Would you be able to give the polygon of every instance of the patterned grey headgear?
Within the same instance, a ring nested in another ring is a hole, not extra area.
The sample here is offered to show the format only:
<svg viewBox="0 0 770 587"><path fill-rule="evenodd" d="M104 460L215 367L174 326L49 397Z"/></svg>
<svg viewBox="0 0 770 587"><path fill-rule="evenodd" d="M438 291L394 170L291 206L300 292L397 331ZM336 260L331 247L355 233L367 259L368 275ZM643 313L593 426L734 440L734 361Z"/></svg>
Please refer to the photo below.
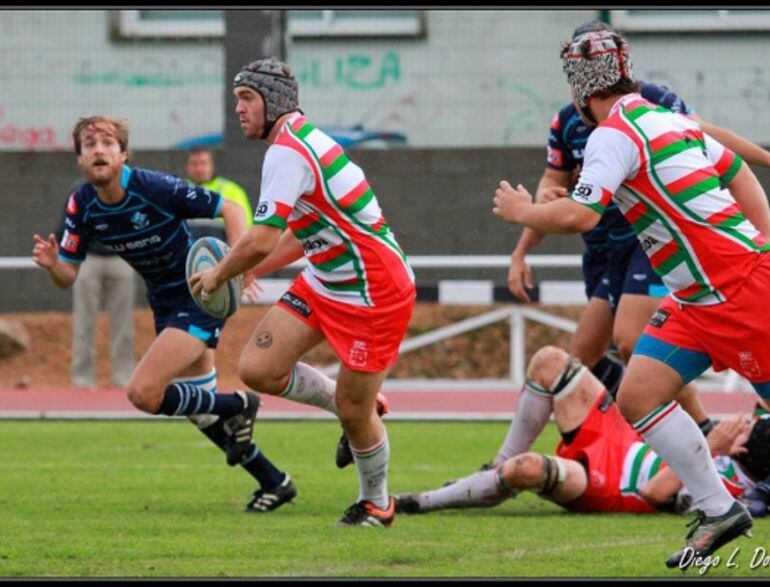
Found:
<svg viewBox="0 0 770 587"><path fill-rule="evenodd" d="M251 88L260 94L265 104L265 121L264 132L260 138L264 139L281 116L287 113L299 110L298 101L298 84L289 67L283 62L274 57L266 59L257 60L245 65L235 77L233 83L233 87L243 86Z"/></svg>
<svg viewBox="0 0 770 587"><path fill-rule="evenodd" d="M620 35L609 31L600 31L596 32L588 32L565 44L562 50L563 69L567 76L568 82L573 89L579 106L586 106L588 98L600 91L611 87L624 78L634 81L635 79L628 53L628 44Z"/></svg>

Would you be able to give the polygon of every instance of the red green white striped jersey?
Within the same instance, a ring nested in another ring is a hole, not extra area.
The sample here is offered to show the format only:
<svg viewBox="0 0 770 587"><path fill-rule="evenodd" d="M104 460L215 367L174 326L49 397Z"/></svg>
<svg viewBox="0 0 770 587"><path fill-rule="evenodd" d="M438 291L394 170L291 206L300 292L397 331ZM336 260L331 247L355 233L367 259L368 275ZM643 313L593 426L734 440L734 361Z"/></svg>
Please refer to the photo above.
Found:
<svg viewBox="0 0 770 587"><path fill-rule="evenodd" d="M570 197L601 214L612 199L633 227L654 269L677 301L681 303L707 305L724 302L728 291L748 276L760 253L770 249L767 238L743 215L739 206L726 186L738 172L742 163L739 157L704 133L694 120L646 101L638 94L628 94L614 104L608 116L590 136L586 146L584 164L578 184Z"/></svg>
<svg viewBox="0 0 770 587"><path fill-rule="evenodd" d="M660 469L663 464L662 459L643 442L639 441L633 443L626 454L623 465L623 470L620 482L621 495L635 497L643 501L639 492ZM734 497L738 497L746 490L755 486L755 482L743 471L738 463L728 456L720 455L712 458L716 469L720 476L724 485ZM688 494L686 488L682 488L679 494Z"/></svg>
<svg viewBox="0 0 770 587"><path fill-rule="evenodd" d="M275 141L266 151L263 169L260 201L255 214L255 224L269 224L283 229L288 226L302 243L309 264L302 275L319 295L344 303L363 306L376 306L400 295L414 284L414 275L383 214L376 197L363 172L334 140L310 124L303 115L297 113L284 123Z"/></svg>

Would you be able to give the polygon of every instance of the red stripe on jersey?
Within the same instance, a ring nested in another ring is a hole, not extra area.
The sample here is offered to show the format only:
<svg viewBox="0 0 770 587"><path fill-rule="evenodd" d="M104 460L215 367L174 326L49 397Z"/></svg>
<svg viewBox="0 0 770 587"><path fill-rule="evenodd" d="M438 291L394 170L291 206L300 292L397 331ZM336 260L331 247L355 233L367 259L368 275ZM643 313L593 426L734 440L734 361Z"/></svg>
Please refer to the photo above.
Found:
<svg viewBox="0 0 770 587"><path fill-rule="evenodd" d="M360 183L338 201L341 207L346 208L352 204L370 188L368 181L364 178Z"/></svg>
<svg viewBox="0 0 770 587"><path fill-rule="evenodd" d="M601 205L605 207L605 208L609 205L612 200L613 194L612 192L602 187Z"/></svg>
<svg viewBox="0 0 770 587"><path fill-rule="evenodd" d="M757 236L752 239L752 241L760 247L765 245L769 242L768 241L767 237L763 234L758 232Z"/></svg>
<svg viewBox="0 0 770 587"><path fill-rule="evenodd" d="M281 202L276 201L276 214L285 220L288 218L291 213L293 208L290 206Z"/></svg>
<svg viewBox="0 0 770 587"><path fill-rule="evenodd" d="M702 290L702 286L696 282L689 286L674 293L680 299L685 300L692 295L697 293Z"/></svg>
<svg viewBox="0 0 770 587"><path fill-rule="evenodd" d="M376 231L379 231L386 223L387 222L384 216L382 216L372 225L372 229Z"/></svg>
<svg viewBox="0 0 770 587"><path fill-rule="evenodd" d="M311 262L316 265L327 262L343 254L347 251L347 245L343 242L323 252L307 257Z"/></svg>
<svg viewBox="0 0 770 587"><path fill-rule="evenodd" d="M671 194L677 194L707 179L717 176L716 170L710 167L706 168L698 169L667 185L666 188Z"/></svg>
<svg viewBox="0 0 770 587"><path fill-rule="evenodd" d="M729 149L725 147L722 155L718 162L716 163L715 167L720 176L724 174L731 166L733 163L735 158L735 154Z"/></svg>
<svg viewBox="0 0 770 587"><path fill-rule="evenodd" d="M646 214L648 210L647 205L642 201L638 201L632 208L628 210L625 216L629 223L633 224Z"/></svg>
<svg viewBox="0 0 770 587"><path fill-rule="evenodd" d="M679 246L677 245L676 241L672 240L649 257L651 265L655 268L659 266L679 250Z"/></svg>
<svg viewBox="0 0 770 587"><path fill-rule="evenodd" d="M708 223L713 225L717 225L721 223L725 220L735 215L741 211L739 206L737 203L733 203L733 204L729 206L721 211L714 214L710 216L706 219Z"/></svg>
<svg viewBox="0 0 770 587"><path fill-rule="evenodd" d="M327 153L320 157L320 162L323 168L328 167L332 163L343 153L343 149L339 145L335 144Z"/></svg>
<svg viewBox="0 0 770 587"><path fill-rule="evenodd" d="M296 132L297 131L305 125L307 121L305 117L301 116L291 121L290 125L292 129Z"/></svg>
<svg viewBox="0 0 770 587"><path fill-rule="evenodd" d="M311 212L297 220L289 223L290 228L293 232L301 230L320 220L320 218L316 212Z"/></svg>

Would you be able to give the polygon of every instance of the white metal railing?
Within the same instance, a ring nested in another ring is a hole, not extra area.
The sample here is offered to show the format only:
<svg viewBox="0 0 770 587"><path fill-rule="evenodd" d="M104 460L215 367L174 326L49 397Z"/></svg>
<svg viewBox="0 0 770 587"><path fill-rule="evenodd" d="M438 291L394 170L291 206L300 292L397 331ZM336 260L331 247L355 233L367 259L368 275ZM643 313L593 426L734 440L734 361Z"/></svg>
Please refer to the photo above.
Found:
<svg viewBox="0 0 770 587"><path fill-rule="evenodd" d="M572 320L527 306L513 304L508 307L495 309L402 341L399 354L404 354L458 335L484 327L502 320L508 320L510 349L509 364L509 377L505 379L486 379L469 381L476 388L499 388L501 384L518 387L524 380L526 361L525 353L526 321L529 320L572 333L576 330L577 324ZM410 266L419 269L508 268L510 261L509 255L409 255ZM706 388L717 388L723 391L733 391L751 386L748 382L731 369L719 375L709 368L698 381L700 386ZM582 263L581 255L555 255L527 255L526 262L534 268L580 267ZM37 267L30 257L6 256L0 258L0 269L28 269ZM571 303L578 305L585 303L585 296L572 296L574 288L565 290ZM339 369L340 364L336 363L321 370L329 376L335 375ZM273 289L284 291L284 280L266 280L262 282L269 289L272 281L279 287ZM398 380L403 385L413 384L422 388L427 388L424 380ZM286 266L290 268L303 268L307 263L304 259Z"/></svg>

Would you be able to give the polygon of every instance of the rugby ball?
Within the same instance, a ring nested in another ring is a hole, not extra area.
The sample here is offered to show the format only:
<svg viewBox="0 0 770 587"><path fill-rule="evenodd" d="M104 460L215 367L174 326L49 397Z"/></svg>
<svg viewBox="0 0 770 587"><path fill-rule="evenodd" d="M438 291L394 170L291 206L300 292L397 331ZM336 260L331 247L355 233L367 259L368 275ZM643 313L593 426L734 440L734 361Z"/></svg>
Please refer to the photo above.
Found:
<svg viewBox="0 0 770 587"><path fill-rule="evenodd" d="M188 253L186 261L186 276L190 293L197 305L205 312L215 318L224 319L230 317L236 312L241 295L243 280L242 276L235 277L213 292L208 292L206 297L194 295L189 284L190 277L197 272L214 267L223 259L229 249L228 245L220 239L211 236L201 238L195 241Z"/></svg>

